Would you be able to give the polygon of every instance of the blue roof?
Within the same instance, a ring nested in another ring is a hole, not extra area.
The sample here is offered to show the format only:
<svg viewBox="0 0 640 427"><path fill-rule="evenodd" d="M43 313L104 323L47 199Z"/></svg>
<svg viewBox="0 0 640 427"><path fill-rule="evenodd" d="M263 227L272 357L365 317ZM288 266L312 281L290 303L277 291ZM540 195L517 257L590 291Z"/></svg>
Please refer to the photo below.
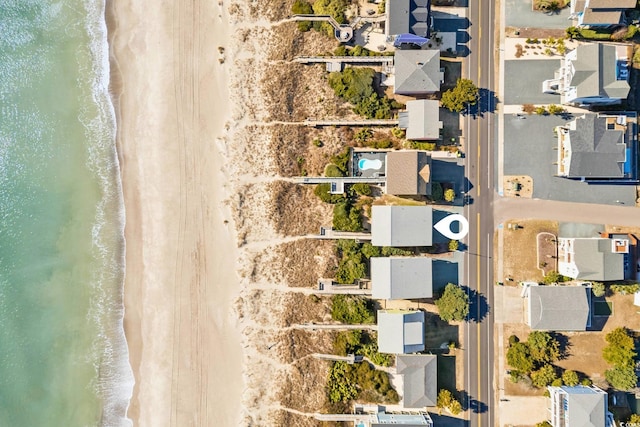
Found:
<svg viewBox="0 0 640 427"><path fill-rule="evenodd" d="M425 44L429 42L429 39L412 34L404 33L406 34L401 34L397 36L394 42L394 47L398 47L402 44L414 44L419 46L423 46Z"/></svg>

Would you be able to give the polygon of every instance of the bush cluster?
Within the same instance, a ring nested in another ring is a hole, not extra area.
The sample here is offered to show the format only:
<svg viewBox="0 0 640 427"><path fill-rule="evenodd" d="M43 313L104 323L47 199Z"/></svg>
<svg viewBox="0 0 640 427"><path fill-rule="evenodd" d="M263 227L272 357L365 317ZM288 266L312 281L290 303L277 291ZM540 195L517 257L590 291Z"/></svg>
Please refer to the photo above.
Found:
<svg viewBox="0 0 640 427"><path fill-rule="evenodd" d="M375 72L372 68L360 68L350 67L341 72L333 72L329 74L328 82L330 86L334 91L337 96L354 105L353 111L358 114L367 118L386 119L391 118L391 110L396 107L387 97L379 97L374 90L373 83Z"/></svg>
<svg viewBox="0 0 640 427"><path fill-rule="evenodd" d="M339 361L334 362L330 370L327 385L327 392L329 401L333 403L340 402L347 402L354 399L370 401L374 401L380 403L397 403L399 400L399 396L392 386L387 373L376 369L366 362L350 365L345 362Z"/></svg>
<svg viewBox="0 0 640 427"><path fill-rule="evenodd" d="M349 331L343 331L339 333L334 340L334 353L338 355L345 356L349 354L361 355L366 357L375 365L388 367L393 365L395 361L394 355L378 352L376 333L358 330L351 330Z"/></svg>
<svg viewBox="0 0 640 427"><path fill-rule="evenodd" d="M629 390L636 387L638 379L635 372L635 364L634 360L636 356L634 338L628 330L624 327L620 327L607 334L605 338L608 344L603 350L603 359L614 367L605 372L605 377L611 386L619 390Z"/></svg>
<svg viewBox="0 0 640 427"><path fill-rule="evenodd" d="M332 319L347 324L369 324L374 323L375 319L374 312L374 306L373 301L359 296L353 295L337 294L332 297L332 304L331 311Z"/></svg>

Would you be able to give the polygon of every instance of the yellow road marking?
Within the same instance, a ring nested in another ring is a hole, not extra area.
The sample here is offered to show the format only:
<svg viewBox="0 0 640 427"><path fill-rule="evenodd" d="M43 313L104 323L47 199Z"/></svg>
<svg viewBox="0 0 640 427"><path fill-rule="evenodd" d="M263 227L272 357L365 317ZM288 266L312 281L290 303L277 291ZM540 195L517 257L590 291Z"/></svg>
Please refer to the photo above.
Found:
<svg viewBox="0 0 640 427"><path fill-rule="evenodd" d="M481 328L479 316L478 315L477 324L477 368L478 386L477 403L481 402L481 350L480 346L481 338ZM476 223L477 231L477 258L476 256L477 264L477 294L478 302L477 307L479 310L479 298L481 290L481 285L480 252L480 214L478 211L477 216L477 225ZM478 427L481 427L481 415L478 418Z"/></svg>

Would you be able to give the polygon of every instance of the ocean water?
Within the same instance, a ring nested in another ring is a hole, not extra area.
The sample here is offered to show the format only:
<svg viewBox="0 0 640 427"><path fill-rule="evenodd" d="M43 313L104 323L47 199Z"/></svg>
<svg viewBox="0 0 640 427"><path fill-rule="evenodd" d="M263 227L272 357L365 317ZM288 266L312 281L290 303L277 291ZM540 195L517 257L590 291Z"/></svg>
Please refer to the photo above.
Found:
<svg viewBox="0 0 640 427"><path fill-rule="evenodd" d="M125 414L132 393L133 381L122 325L122 296L124 272L124 214L115 144L115 117L108 91L108 53L103 0L0 0L0 426L23 427L130 426Z"/></svg>

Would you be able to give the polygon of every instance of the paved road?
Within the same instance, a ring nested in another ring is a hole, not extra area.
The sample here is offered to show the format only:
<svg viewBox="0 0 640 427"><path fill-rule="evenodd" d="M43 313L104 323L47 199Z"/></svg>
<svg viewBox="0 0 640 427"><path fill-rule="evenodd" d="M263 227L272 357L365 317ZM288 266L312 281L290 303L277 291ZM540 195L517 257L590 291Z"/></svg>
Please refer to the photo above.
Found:
<svg viewBox="0 0 640 427"><path fill-rule="evenodd" d="M491 112L495 104L493 97L495 84L494 55L495 3L491 0L480 0L469 3L469 18L471 22L469 47L470 53L462 73L475 82L482 92L478 105L465 120L466 150L466 174L469 181L468 196L474 201L464 209L471 227L467 242L467 284L470 288L471 304L471 321L467 323L465 338L465 390L468 394L467 403L470 408L470 427L494 426L495 421L493 383L493 312L486 310L492 301L493 275L493 194L493 152L496 139L496 116Z"/></svg>

